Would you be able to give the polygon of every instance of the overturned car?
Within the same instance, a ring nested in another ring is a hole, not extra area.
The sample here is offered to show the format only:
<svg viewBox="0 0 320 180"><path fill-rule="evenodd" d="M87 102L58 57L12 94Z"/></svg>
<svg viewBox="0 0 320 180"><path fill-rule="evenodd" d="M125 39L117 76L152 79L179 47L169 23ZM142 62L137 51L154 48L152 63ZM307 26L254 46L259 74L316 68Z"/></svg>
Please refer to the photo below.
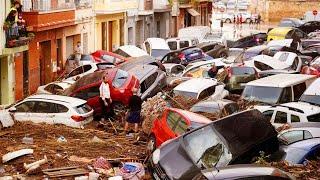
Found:
<svg viewBox="0 0 320 180"><path fill-rule="evenodd" d="M279 143L277 137L277 133L268 120L257 110L248 110L213 122L198 128L165 143L158 149L154 151L150 159L149 166L152 172L154 179L191 179L197 175L202 170L215 167L215 168L224 167L228 165L237 164L250 163L254 157L259 156L259 152L263 151L267 154L275 152L279 149Z"/></svg>

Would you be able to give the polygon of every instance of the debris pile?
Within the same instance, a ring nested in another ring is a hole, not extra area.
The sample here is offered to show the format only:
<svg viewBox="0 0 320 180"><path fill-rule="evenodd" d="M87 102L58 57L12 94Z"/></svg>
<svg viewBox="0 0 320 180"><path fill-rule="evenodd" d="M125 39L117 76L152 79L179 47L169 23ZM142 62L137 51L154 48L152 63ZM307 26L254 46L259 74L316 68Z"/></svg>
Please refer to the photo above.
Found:
<svg viewBox="0 0 320 180"><path fill-rule="evenodd" d="M163 94L159 93L153 97L148 99L148 100L143 102L141 114L144 120L142 125L142 129L145 134L150 134L151 129L153 124L153 121L161 116L166 107L166 101L161 97L162 95Z"/></svg>

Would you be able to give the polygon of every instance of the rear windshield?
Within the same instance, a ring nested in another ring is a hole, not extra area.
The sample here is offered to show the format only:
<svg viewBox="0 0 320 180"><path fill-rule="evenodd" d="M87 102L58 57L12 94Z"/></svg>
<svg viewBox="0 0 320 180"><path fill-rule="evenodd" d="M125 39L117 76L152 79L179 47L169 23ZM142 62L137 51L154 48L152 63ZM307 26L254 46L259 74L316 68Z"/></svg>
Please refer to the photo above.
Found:
<svg viewBox="0 0 320 180"><path fill-rule="evenodd" d="M290 96L292 95L290 94L285 93L281 92L284 90L281 88L274 87L256 86L248 86L250 85L246 86L242 94L242 97L247 100L252 101L262 102L270 104L275 104L279 102L280 101L287 102L291 100Z"/></svg>
<svg viewBox="0 0 320 180"><path fill-rule="evenodd" d="M158 59L162 59L164 56L170 52L170 50L164 49L152 49L151 56L152 56Z"/></svg>
<svg viewBox="0 0 320 180"><path fill-rule="evenodd" d="M307 102L311 104L320 105L320 96L318 95L307 95L303 94L300 99L300 101Z"/></svg>
<svg viewBox="0 0 320 180"><path fill-rule="evenodd" d="M308 121L311 122L320 122L320 113L316 114L315 114L307 117Z"/></svg>
<svg viewBox="0 0 320 180"><path fill-rule="evenodd" d="M254 68L246 67L233 67L232 69L231 67L232 74L235 75L254 75L255 73Z"/></svg>
<svg viewBox="0 0 320 180"><path fill-rule="evenodd" d="M128 72L118 69L115 77L113 80L112 84L115 88L119 88L122 87L128 78L129 76Z"/></svg>
<svg viewBox="0 0 320 180"><path fill-rule="evenodd" d="M82 104L82 105L75 107L75 110L80 114L85 114L91 111L92 109L89 105L85 104Z"/></svg>

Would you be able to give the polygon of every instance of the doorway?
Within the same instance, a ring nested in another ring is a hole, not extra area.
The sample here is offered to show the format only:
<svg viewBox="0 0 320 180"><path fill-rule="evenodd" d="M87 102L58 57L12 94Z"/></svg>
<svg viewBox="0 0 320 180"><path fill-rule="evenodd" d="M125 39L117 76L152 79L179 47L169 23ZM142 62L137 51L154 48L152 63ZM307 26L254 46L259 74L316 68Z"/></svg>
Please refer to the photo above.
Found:
<svg viewBox="0 0 320 180"><path fill-rule="evenodd" d="M108 51L112 51L113 50L112 43L113 45L113 40L112 35L113 37L113 30L112 32L113 28L113 23L114 22L110 21L108 23Z"/></svg>
<svg viewBox="0 0 320 180"><path fill-rule="evenodd" d="M29 55L28 51L24 51L23 54L23 96L25 99L28 95L29 97L29 67L28 69L29 65Z"/></svg>
<svg viewBox="0 0 320 180"><path fill-rule="evenodd" d="M48 83L51 82L51 73L50 75L51 69L51 41L43 41L45 42L40 42L40 58L39 56L40 62L40 84L43 85Z"/></svg>

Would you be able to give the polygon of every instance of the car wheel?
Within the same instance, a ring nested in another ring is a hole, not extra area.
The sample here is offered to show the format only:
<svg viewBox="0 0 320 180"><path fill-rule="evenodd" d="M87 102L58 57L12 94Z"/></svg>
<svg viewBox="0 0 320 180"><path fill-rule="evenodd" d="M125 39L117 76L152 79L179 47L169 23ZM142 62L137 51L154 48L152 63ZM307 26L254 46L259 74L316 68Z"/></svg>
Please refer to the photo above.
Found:
<svg viewBox="0 0 320 180"><path fill-rule="evenodd" d="M231 19L227 19L226 18L225 23L231 23L232 22Z"/></svg>
<svg viewBox="0 0 320 180"><path fill-rule="evenodd" d="M152 153L156 148L156 139L154 135L151 135L148 142L147 146L148 150L150 150Z"/></svg>

